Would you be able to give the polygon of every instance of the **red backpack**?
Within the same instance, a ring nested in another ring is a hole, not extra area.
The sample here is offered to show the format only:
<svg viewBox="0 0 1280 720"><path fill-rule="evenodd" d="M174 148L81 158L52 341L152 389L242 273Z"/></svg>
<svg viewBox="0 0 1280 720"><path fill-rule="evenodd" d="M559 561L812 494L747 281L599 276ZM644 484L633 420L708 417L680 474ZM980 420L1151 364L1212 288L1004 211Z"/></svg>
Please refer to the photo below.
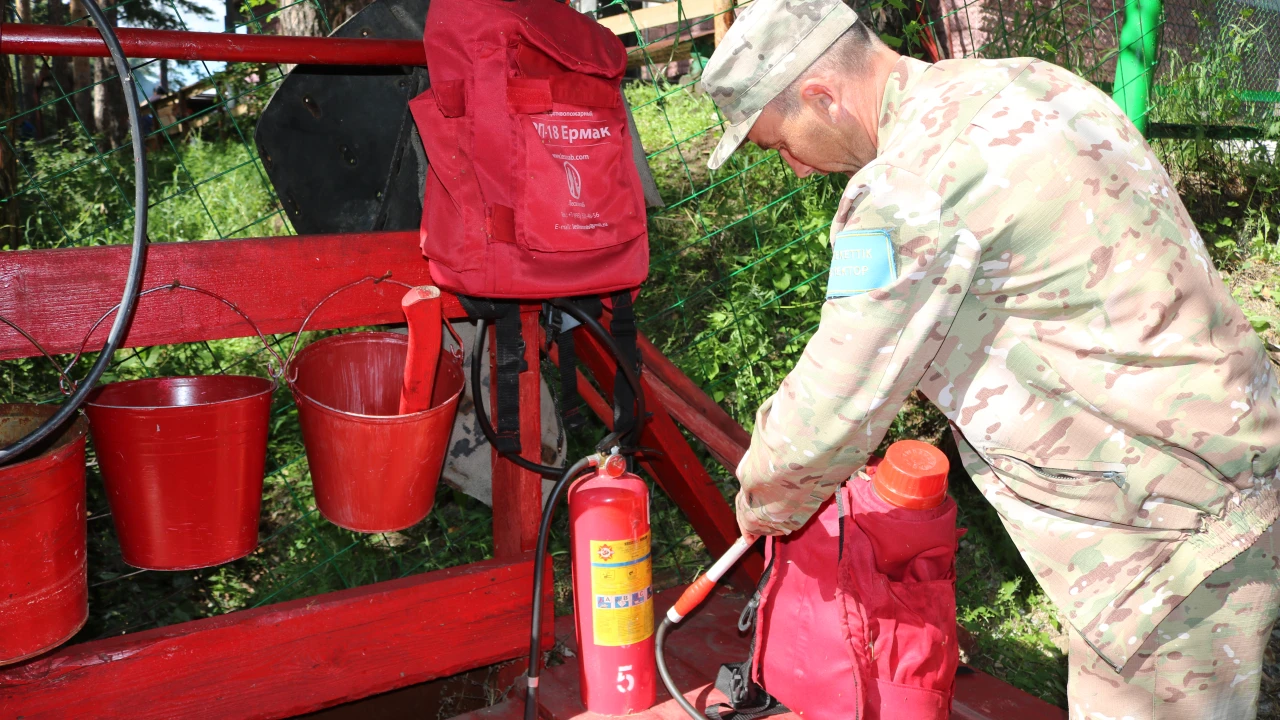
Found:
<svg viewBox="0 0 1280 720"><path fill-rule="evenodd" d="M627 58L620 40L594 20L555 0L432 0L424 36L431 88L410 103L428 159L421 238L434 283L456 293L490 298L529 299L602 294L637 287L648 274L648 253L645 206L620 89Z"/></svg>
<svg viewBox="0 0 1280 720"><path fill-rule="evenodd" d="M740 630L755 625L751 654L746 662L722 666L716 685L731 701L707 716L730 720L751 720L790 711L808 720L948 720L959 663L955 594L955 553L963 531L956 528L957 506L950 496L932 510L906 510L889 505L859 473L845 483L803 528L784 537L769 537L766 547L766 571L740 622ZM878 459L873 457L866 472L873 476Z"/></svg>

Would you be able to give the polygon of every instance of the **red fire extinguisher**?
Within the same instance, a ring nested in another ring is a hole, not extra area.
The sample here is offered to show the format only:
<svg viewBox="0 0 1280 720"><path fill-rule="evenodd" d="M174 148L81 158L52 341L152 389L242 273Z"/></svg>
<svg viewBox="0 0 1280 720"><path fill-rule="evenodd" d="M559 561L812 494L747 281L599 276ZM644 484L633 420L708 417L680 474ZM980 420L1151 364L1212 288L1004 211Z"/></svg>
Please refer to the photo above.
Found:
<svg viewBox="0 0 1280 720"><path fill-rule="evenodd" d="M575 482L569 490L570 532L572 548L572 573L582 701L589 712L612 716L632 714L652 707L656 697L656 673L654 649L654 621L648 487L639 477L627 471L625 457L612 455L594 472Z"/></svg>

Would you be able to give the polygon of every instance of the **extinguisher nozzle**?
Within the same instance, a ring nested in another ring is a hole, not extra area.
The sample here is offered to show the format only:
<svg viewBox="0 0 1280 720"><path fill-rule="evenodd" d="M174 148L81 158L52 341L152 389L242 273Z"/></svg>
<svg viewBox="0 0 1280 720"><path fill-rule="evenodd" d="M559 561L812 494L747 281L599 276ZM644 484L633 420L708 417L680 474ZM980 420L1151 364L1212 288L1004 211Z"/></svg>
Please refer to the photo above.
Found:
<svg viewBox="0 0 1280 720"><path fill-rule="evenodd" d="M679 622L705 600L725 573L746 553L753 543L741 536L712 566L708 571L689 585L667 614L668 619L674 624Z"/></svg>
<svg viewBox="0 0 1280 720"><path fill-rule="evenodd" d="M714 588L716 583L708 574L704 574L689 585L666 615L673 623L677 623L690 613L694 609L701 604Z"/></svg>
<svg viewBox="0 0 1280 720"><path fill-rule="evenodd" d="M741 536L712 566L706 573L698 578L686 589L669 610L659 626L655 636L655 650L658 673L668 692L688 715L695 720L704 720L703 716L679 691L669 673L665 660L664 644L667 632L705 600L721 577L744 555L755 541Z"/></svg>

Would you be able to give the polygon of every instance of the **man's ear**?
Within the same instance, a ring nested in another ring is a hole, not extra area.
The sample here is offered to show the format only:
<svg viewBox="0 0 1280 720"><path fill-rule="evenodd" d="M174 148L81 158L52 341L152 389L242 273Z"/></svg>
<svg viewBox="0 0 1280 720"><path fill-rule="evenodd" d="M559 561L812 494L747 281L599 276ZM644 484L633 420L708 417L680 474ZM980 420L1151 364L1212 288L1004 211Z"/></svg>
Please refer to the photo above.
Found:
<svg viewBox="0 0 1280 720"><path fill-rule="evenodd" d="M801 82L799 90L801 103L833 124L837 121L839 114L839 103L838 92L826 77L810 77Z"/></svg>

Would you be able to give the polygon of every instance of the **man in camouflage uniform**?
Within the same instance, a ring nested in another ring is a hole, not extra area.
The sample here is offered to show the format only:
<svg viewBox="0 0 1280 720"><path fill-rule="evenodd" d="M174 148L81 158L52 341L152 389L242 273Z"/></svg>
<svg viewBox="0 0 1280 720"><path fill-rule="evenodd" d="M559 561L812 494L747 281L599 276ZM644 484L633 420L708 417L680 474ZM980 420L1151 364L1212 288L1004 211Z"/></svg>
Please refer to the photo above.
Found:
<svg viewBox="0 0 1280 720"><path fill-rule="evenodd" d="M909 393L917 387L949 417L966 470L997 511L1043 588L1070 624L1069 714L1073 718L1249 718L1255 716L1260 668L1271 626L1280 612L1280 533L1271 527L1280 511L1280 391L1265 349L1220 279L1166 171L1118 106L1089 83L1054 65L1031 59L921 61L898 56L878 41L839 0L754 0L734 25L704 71L703 83L728 122L709 164L716 169L745 139L778 151L797 173L843 172L851 176L832 224L833 263L819 327L780 389L758 411L750 449L739 467L738 523L747 534L784 534L799 528L877 446Z"/></svg>

